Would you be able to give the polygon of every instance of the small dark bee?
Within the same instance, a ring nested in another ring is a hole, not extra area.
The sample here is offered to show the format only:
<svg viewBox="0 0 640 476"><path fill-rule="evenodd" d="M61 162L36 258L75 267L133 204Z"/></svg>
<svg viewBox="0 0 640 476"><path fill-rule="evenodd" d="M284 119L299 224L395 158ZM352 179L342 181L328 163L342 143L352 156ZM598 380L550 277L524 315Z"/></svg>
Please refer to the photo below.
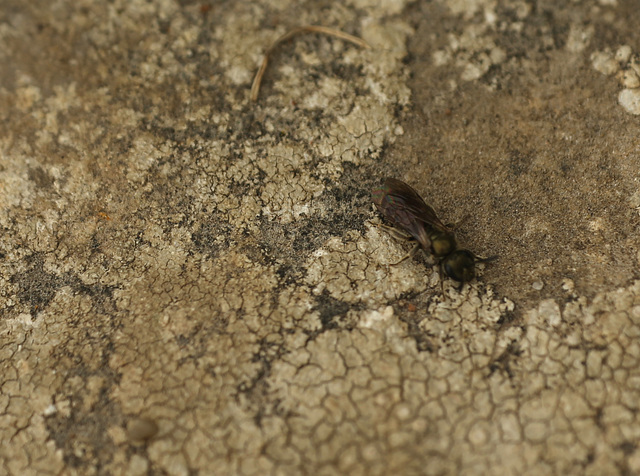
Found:
<svg viewBox="0 0 640 476"><path fill-rule="evenodd" d="M374 190L372 194L372 201L383 216L400 230L390 229L394 235L417 242L413 249L396 264L413 255L421 247L439 261L440 273L445 275L462 284L475 278L475 263L491 261L497 257L480 258L467 249L459 249L452 229L441 222L433 209L428 205L424 201L414 189L407 184L397 179L387 177L382 188Z"/></svg>

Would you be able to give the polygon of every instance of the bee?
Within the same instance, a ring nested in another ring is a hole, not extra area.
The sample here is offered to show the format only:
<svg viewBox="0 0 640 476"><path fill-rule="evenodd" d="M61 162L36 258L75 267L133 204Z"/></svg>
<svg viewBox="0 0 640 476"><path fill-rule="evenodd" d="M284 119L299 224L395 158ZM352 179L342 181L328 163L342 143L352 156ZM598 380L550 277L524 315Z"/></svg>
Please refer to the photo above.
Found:
<svg viewBox="0 0 640 476"><path fill-rule="evenodd" d="M421 248L438 260L441 278L443 274L460 283L460 289L464 283L472 280L475 276L475 264L493 260L497 257L481 258L468 250L459 248L452 228L443 224L434 211L420 196L412 187L398 179L386 178L383 187L372 191L372 201L380 213L397 228L388 228L393 235L416 242L414 248L400 260L397 264L414 255L417 250Z"/></svg>

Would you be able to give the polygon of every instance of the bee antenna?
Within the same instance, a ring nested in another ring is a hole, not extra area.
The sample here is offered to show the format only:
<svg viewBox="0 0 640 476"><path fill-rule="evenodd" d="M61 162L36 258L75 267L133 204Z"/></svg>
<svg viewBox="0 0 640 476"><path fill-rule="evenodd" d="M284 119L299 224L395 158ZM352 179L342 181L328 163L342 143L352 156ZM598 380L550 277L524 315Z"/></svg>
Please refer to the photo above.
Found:
<svg viewBox="0 0 640 476"><path fill-rule="evenodd" d="M485 258L482 258L476 255L475 256L475 261L478 263L484 263L493 261L497 259L500 256L496 255Z"/></svg>

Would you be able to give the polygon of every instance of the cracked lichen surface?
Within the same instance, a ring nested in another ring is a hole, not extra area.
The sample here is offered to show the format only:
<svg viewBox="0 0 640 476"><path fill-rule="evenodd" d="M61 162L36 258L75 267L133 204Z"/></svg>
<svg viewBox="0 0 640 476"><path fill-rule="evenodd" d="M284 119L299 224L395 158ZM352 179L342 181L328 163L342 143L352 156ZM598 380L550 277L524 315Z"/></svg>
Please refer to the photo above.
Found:
<svg viewBox="0 0 640 476"><path fill-rule="evenodd" d="M459 290L447 281L443 296L436 265L421 256L394 266L410 247L391 238L370 203L370 191L393 166L385 165L386 151L405 140L403 123L412 104L408 45L416 32L415 3L356 0L341 3L144 1L86 2L7 2L0 12L0 63L12 65L0 74L0 474L315 474L633 474L640 471L640 280L607 289L584 287L565 274L556 293L524 307L493 289L488 276L512 272L506 259L480 266L479 278ZM528 1L456 1L434 4L454 27L428 56L436 68L454 68L447 80L451 90L480 83L493 95L520 58L500 37L538 26ZM249 100L251 79L271 42L299 24L321 24L363 37L371 51L324 35L303 35L280 46L274 53L257 104ZM564 35L563 51L590 66L592 25L574 22L560 34L540 26L545 47L554 48L553 35ZM397 164L421 193L428 188L412 173L429 163ZM607 223L591 216L591 230L605 232ZM597 241L584 251L600 259ZM638 205L637 193L624 203Z"/></svg>

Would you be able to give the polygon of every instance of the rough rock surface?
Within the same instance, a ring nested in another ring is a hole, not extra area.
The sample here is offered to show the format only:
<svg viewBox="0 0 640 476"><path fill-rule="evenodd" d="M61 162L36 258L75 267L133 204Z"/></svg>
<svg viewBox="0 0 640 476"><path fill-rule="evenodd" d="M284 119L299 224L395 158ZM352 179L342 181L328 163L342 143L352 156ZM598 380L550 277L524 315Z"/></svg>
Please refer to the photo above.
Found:
<svg viewBox="0 0 640 476"><path fill-rule="evenodd" d="M639 33L640 15L633 1L458 0L426 2L355 0L340 2L141 0L28 1L0 1L0 242L0 474L352 475L629 474L640 473L640 337L639 212L640 122L617 103L620 85L630 89ZM412 183L448 222L459 222L461 242L481 255L498 254L499 260L480 267L479 278L461 289L441 282L431 260L420 256L391 267L409 248L391 238L370 203L370 191L390 174ZM368 50L326 35L308 34L282 44L274 53L257 103L249 101L251 80L271 42L294 26L321 24L363 37L373 48Z"/></svg>

